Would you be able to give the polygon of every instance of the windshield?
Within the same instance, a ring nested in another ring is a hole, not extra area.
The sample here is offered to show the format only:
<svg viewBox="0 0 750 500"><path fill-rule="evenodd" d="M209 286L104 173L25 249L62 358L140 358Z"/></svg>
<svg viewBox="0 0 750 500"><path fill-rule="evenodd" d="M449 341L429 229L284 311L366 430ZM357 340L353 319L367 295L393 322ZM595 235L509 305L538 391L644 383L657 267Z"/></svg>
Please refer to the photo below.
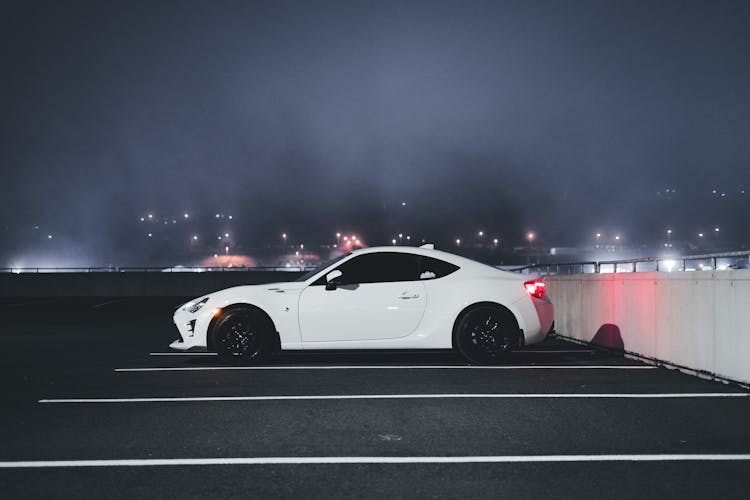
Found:
<svg viewBox="0 0 750 500"><path fill-rule="evenodd" d="M294 281L298 282L302 282L307 280L323 270L328 267L352 254L349 252L336 257L328 261L323 263L299 277Z"/></svg>

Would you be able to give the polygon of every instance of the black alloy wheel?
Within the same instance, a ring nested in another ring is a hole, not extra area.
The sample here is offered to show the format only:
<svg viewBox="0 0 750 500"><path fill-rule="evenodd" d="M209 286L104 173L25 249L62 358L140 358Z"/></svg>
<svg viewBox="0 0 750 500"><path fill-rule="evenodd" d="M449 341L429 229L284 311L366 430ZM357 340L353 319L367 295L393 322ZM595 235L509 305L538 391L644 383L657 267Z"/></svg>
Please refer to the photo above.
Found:
<svg viewBox="0 0 750 500"><path fill-rule="evenodd" d="M464 314L458 322L454 333L455 337L455 344L461 354L469 361L476 364L490 364L503 360L510 351L518 345L519 337L519 329L516 321L511 312L496 306L487 305L477 307Z"/></svg>
<svg viewBox="0 0 750 500"><path fill-rule="evenodd" d="M267 353L267 329L260 319L250 311L244 310L237 310L224 313L215 328L214 347L217 353L222 360L235 364L240 363L251 363L261 361Z"/></svg>

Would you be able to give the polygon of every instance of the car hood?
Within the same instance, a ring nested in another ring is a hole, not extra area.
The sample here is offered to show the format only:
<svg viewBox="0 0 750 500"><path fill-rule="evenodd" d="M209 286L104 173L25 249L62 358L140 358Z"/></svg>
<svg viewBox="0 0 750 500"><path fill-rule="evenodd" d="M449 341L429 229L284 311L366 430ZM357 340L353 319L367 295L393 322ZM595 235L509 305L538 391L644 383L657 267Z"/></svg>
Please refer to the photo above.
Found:
<svg viewBox="0 0 750 500"><path fill-rule="evenodd" d="M244 285L232 287L224 289L198 297L198 300L208 297L209 303L216 307L221 307L232 303L241 302L251 302L258 299L267 299L270 295L290 293L298 293L307 285L302 282L281 282L255 285Z"/></svg>

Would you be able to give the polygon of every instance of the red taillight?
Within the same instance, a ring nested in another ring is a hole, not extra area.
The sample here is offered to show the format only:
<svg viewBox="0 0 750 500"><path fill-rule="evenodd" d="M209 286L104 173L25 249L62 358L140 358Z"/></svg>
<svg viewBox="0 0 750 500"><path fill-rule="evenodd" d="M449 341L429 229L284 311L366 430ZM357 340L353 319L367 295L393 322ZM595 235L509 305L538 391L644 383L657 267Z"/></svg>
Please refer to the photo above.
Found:
<svg viewBox="0 0 750 500"><path fill-rule="evenodd" d="M545 292L546 284L540 279L534 279L524 283L524 286L529 294L534 297L538 298L542 298Z"/></svg>

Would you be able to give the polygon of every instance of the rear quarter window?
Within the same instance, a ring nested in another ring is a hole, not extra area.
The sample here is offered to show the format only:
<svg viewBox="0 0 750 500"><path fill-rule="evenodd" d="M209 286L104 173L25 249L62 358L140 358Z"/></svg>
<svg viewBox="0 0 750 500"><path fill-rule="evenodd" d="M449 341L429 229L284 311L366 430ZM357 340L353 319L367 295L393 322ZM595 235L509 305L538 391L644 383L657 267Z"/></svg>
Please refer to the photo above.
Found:
<svg viewBox="0 0 750 500"><path fill-rule="evenodd" d="M446 276L458 270L459 266L453 264L436 258L426 256L422 256L420 264L420 280L425 280L438 279Z"/></svg>

